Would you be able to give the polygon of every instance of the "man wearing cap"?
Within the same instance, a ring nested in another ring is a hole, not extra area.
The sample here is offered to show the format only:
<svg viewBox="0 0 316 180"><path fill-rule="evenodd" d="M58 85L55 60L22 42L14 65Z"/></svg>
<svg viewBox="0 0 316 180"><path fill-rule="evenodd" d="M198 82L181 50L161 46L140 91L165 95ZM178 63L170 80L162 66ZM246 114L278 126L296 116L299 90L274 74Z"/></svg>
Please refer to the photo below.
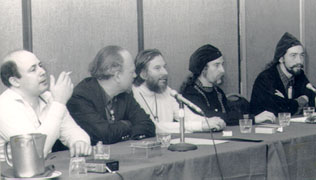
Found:
<svg viewBox="0 0 316 180"><path fill-rule="evenodd" d="M222 82L222 78L225 72L223 65L224 61L222 54L219 49L209 44L207 44L197 49L190 57L189 69L192 73L192 75L188 77L188 81L184 82L181 89L184 97L185 97L194 103L201 108L208 117L219 117L225 120L228 125L236 125L240 122L237 121L244 116L238 111L231 111L228 106L226 97L222 89L218 85ZM260 123L266 121L275 121L275 116L271 112L265 111L258 115L250 118L254 118L254 123Z"/></svg>
<svg viewBox="0 0 316 180"><path fill-rule="evenodd" d="M142 108L148 113L155 124L157 133L162 132L179 133L179 105L175 98L171 96L170 92L173 91L168 85L168 73L166 67L166 63L163 56L159 50L155 49L149 49L139 52L135 60L136 70L136 76L133 87L133 95ZM186 133L199 131L214 130L222 130L225 126L225 122L221 119L217 117L204 119L206 118L194 113L185 106L184 109L185 129ZM209 128L207 120L210 126Z"/></svg>
<svg viewBox="0 0 316 180"><path fill-rule="evenodd" d="M279 41L276 47L273 60L268 64L266 69L258 75L253 86L253 87L250 105L250 110L254 115L266 110L272 112L276 115L280 112L289 112L293 115L301 112L302 107L307 106L314 106L314 94L311 90L307 88L309 81L305 75L303 69L304 65L305 54L303 46L298 39L289 33L287 31Z"/></svg>
<svg viewBox="0 0 316 180"><path fill-rule="evenodd" d="M89 69L91 76L83 80L75 87L74 92L67 105L68 108L71 114L76 121L90 136L92 145L95 145L99 140L106 144L110 144L131 139L136 140L155 136L155 127L150 118L138 104L133 97L131 92L131 88L135 74L135 69L134 60L129 52L124 48L117 46L108 46L99 50L99 52L91 63Z"/></svg>

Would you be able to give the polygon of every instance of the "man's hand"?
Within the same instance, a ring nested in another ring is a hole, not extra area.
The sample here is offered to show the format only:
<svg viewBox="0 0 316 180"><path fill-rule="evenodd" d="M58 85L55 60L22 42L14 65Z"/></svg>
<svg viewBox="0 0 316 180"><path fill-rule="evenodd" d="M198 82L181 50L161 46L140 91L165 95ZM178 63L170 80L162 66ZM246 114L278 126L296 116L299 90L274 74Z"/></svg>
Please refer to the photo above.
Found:
<svg viewBox="0 0 316 180"><path fill-rule="evenodd" d="M70 148L70 156L72 157L77 156L81 156L79 155L85 156L90 155L92 150L91 145L83 141L76 141Z"/></svg>
<svg viewBox="0 0 316 180"><path fill-rule="evenodd" d="M71 72L66 72L62 71L57 80L55 84L55 80L54 76L50 75L50 90L53 96L54 100L60 103L65 104L66 104L70 97L71 97L73 90L73 84L69 76Z"/></svg>
<svg viewBox="0 0 316 180"><path fill-rule="evenodd" d="M271 112L267 111L264 111L259 114L255 116L255 123L261 123L265 121L272 121L270 122L274 123L276 119L275 115Z"/></svg>
<svg viewBox="0 0 316 180"><path fill-rule="evenodd" d="M278 97L284 98L284 96L279 90L275 90L275 95L280 96Z"/></svg>
<svg viewBox="0 0 316 180"><path fill-rule="evenodd" d="M207 118L207 122L205 121L202 122L202 126L203 130L213 130L218 131L224 129L226 127L226 123L219 117L210 117L212 118ZM209 124L209 126L207 125ZM207 123L208 121L208 124Z"/></svg>

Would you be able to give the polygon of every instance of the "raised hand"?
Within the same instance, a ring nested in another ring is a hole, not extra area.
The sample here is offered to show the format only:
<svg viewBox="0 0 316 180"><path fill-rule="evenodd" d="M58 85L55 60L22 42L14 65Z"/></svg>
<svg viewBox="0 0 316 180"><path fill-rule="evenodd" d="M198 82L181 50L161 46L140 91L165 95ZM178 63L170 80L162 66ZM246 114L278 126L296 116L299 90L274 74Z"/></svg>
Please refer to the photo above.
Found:
<svg viewBox="0 0 316 180"><path fill-rule="evenodd" d="M65 105L73 93L73 84L69 75L70 75L71 72L63 72L65 71L61 72L56 82L55 83L55 79L53 75L50 75L50 90L53 96L54 100Z"/></svg>

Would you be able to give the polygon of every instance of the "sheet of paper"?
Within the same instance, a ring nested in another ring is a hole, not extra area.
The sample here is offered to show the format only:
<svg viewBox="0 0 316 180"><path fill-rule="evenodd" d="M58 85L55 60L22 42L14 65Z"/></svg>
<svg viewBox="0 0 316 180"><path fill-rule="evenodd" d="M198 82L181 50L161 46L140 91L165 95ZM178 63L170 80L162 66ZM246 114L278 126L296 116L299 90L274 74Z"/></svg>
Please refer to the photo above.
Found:
<svg viewBox="0 0 316 180"><path fill-rule="evenodd" d="M210 139L194 138L185 138L185 143L189 143L197 145L213 145L213 141ZM171 140L171 144L175 144L180 142L180 140L178 137L177 139L173 139ZM222 140L214 140L215 142L215 144L219 144L227 142L228 141Z"/></svg>
<svg viewBox="0 0 316 180"><path fill-rule="evenodd" d="M305 123L306 117L298 117L294 118L291 118L290 122L300 122Z"/></svg>

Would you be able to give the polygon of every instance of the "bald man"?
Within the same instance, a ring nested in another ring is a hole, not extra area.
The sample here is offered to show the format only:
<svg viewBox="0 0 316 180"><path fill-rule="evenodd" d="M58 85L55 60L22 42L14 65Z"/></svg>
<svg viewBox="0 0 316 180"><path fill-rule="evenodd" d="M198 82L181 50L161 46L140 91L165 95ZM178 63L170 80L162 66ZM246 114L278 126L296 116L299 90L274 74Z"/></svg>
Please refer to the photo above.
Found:
<svg viewBox="0 0 316 180"><path fill-rule="evenodd" d="M5 57L1 66L1 79L3 83L7 88L0 96L0 145L9 140L12 136L31 133L39 133L46 134L47 136L44 148L45 157L50 152L53 145L58 138L63 142L63 144L69 147L71 156L82 155L89 155L91 152L90 139L86 132L78 126L69 114L65 105L72 94L73 86L68 72L62 72L55 83L55 77L50 76L50 86L46 72L42 65L41 61L31 52L23 50L19 50L10 53Z"/></svg>

